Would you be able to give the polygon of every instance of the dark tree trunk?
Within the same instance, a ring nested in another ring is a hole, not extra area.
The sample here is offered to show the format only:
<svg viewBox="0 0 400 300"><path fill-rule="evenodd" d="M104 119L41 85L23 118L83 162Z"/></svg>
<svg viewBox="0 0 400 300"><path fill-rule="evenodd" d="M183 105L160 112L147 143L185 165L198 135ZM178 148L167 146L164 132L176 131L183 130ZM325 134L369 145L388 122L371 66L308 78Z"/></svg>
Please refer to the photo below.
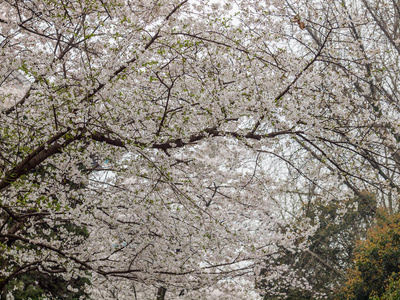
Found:
<svg viewBox="0 0 400 300"><path fill-rule="evenodd" d="M163 287L159 287L157 293L157 298L155 299L160 300L164 300L165 298L166 290L167 289Z"/></svg>
<svg viewBox="0 0 400 300"><path fill-rule="evenodd" d="M7 284L5 284L2 288L0 292L1 293L0 296L0 300L7 300L7 292L8 294Z"/></svg>

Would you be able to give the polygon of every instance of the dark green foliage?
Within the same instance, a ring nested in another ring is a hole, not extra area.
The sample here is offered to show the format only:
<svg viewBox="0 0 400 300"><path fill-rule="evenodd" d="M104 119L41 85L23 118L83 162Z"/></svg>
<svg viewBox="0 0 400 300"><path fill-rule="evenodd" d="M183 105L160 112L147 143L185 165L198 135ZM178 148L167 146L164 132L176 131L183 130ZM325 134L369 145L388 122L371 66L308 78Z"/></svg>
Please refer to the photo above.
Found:
<svg viewBox="0 0 400 300"><path fill-rule="evenodd" d="M91 284L88 278L79 277L74 279L66 280L57 273L40 272L40 265L39 268L22 273L11 280L7 285L8 291L11 291L15 299L30 299L37 300L45 298L48 299L58 299L67 300L78 299L81 297L88 298L88 296L84 291L85 284ZM49 241L62 241L61 251L65 250L70 247L75 247L80 245L79 239L74 241L72 239L63 244L65 237L63 232L66 230L71 237L82 237L86 238L90 235L85 227L78 226L68 221L62 223L51 227L45 223L38 223L35 227L35 232L33 235L21 230L21 234L26 238L34 238L38 236ZM35 175L38 183L43 181L46 177L51 176L55 168L51 164L46 164L36 168L31 173ZM27 248L40 252L42 247L36 245L21 243L17 241L9 240L7 245L22 248ZM36 200L38 203L53 207L57 207L59 204L56 198L42 197ZM79 189L83 186L70 180L64 179L62 182L66 189ZM52 262L54 269L62 269L63 265L58 265L57 262ZM70 207L76 206L77 199L70 199ZM10 218L8 226L12 227L14 221ZM10 264L11 268L18 269L20 266ZM24 203L26 197L20 196L20 201ZM78 291L75 292L66 288L69 286Z"/></svg>
<svg viewBox="0 0 400 300"><path fill-rule="evenodd" d="M270 300L289 299L293 300L312 299L316 293L332 296L335 289L345 281L346 270L352 265L356 241L365 236L374 219L376 203L375 197L369 193L365 192L358 197L344 201L332 201L325 203L321 198L303 205L298 220L309 218L312 224L320 224L314 235L309 238L309 248L305 250L299 250L294 253L281 248L281 257L277 260L275 265L270 265L272 269L277 265L287 265L289 269L295 272L297 278L303 278L312 286L312 292L301 288L294 288L279 278L269 284L261 281L258 286L265 291L263 299ZM292 226L282 230L297 230L298 223L294 222ZM275 288L283 296L275 296L271 292ZM263 272L267 276L269 271L267 267Z"/></svg>
<svg viewBox="0 0 400 300"><path fill-rule="evenodd" d="M10 284L9 291L16 287L16 289L13 293L14 298L17 300L25 300L29 298L33 300L41 300L45 295L49 299L71 300L78 299L82 296L88 299L88 295L84 291L84 285L90 283L88 279L79 277L79 278L67 281L61 277L55 275L51 275L35 271L24 274ZM68 285L79 290L77 292L73 292L67 289Z"/></svg>
<svg viewBox="0 0 400 300"><path fill-rule="evenodd" d="M369 299L374 300L400 300L400 279L398 275L396 275L390 277L384 293L381 297L375 296L373 296Z"/></svg>
<svg viewBox="0 0 400 300"><path fill-rule="evenodd" d="M39 300L44 298L51 299L69 300L78 299L81 297L88 298L89 296L84 291L85 284L90 284L89 279L81 277L68 280L63 279L58 273L51 274L34 270L33 270L22 274L13 279L8 285L8 290L13 291L13 295L16 300L22 300L31 298L33 300ZM82 236L87 238L89 234L86 228L82 227L66 222L66 223L52 227L50 236L45 236L50 240L60 240L59 233L59 229L62 227L75 236ZM76 293L66 288L69 286L77 290ZM30 245L31 248L40 251L38 247ZM48 229L48 226L42 226L42 229ZM20 247L24 247L22 244Z"/></svg>

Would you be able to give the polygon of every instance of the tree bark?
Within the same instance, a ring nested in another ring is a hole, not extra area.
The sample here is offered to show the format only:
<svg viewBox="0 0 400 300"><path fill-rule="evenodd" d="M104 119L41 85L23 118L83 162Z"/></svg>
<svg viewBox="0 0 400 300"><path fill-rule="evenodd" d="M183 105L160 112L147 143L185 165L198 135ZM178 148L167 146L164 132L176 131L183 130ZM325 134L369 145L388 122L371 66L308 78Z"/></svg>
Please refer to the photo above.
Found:
<svg viewBox="0 0 400 300"><path fill-rule="evenodd" d="M167 289L163 287L159 287L157 292L157 296L156 300L164 300L165 298L166 290Z"/></svg>

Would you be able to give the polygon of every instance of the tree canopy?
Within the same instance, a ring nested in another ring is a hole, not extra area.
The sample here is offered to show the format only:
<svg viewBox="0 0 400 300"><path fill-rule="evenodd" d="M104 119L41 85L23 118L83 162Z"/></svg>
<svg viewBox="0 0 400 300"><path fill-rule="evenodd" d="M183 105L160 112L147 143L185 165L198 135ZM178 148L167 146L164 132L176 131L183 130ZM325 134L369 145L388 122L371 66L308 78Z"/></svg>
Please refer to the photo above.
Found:
<svg viewBox="0 0 400 300"><path fill-rule="evenodd" d="M359 243L355 255L355 266L348 271L348 279L341 289L336 299L354 299L361 300L398 299L400 292L399 280L400 270L399 253L400 255L400 230L399 226L400 220L400 215L396 214L389 216L382 213L375 227L370 230L366 239Z"/></svg>
<svg viewBox="0 0 400 300"><path fill-rule="evenodd" d="M400 5L397 0L264 0L213 1L203 0L34 0L18 1L0 0L0 288L3 297L22 286L17 283L35 272L61 280L68 290L106 299L141 299L145 297L167 297L223 299L256 299L262 292L256 282L281 282L316 296L321 296L302 274L287 265L277 264L284 248L286 254L305 251L312 241L309 237L321 227L316 216L297 217L304 208L333 203L337 208L332 223L345 214L348 199L360 199L358 204L374 213L379 206L391 213L398 211L400 126L399 119L399 56ZM269 291L281 295L278 287Z"/></svg>

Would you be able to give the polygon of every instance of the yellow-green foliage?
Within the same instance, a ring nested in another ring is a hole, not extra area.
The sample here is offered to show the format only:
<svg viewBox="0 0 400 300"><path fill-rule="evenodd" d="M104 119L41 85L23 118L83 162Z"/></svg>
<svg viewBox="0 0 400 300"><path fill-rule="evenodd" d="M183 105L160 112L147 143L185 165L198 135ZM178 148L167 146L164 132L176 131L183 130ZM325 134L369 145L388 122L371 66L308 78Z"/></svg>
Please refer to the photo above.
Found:
<svg viewBox="0 0 400 300"><path fill-rule="evenodd" d="M369 231L366 239L358 243L356 251L354 267L348 271L348 280L342 288L336 299L356 300L379 300L400 299L400 223L400 214L391 215L391 216L381 213L376 225Z"/></svg>
<svg viewBox="0 0 400 300"><path fill-rule="evenodd" d="M385 293L380 297L376 296L372 296L370 300L400 300L400 278L398 274L395 274L389 278L389 281L385 288Z"/></svg>

